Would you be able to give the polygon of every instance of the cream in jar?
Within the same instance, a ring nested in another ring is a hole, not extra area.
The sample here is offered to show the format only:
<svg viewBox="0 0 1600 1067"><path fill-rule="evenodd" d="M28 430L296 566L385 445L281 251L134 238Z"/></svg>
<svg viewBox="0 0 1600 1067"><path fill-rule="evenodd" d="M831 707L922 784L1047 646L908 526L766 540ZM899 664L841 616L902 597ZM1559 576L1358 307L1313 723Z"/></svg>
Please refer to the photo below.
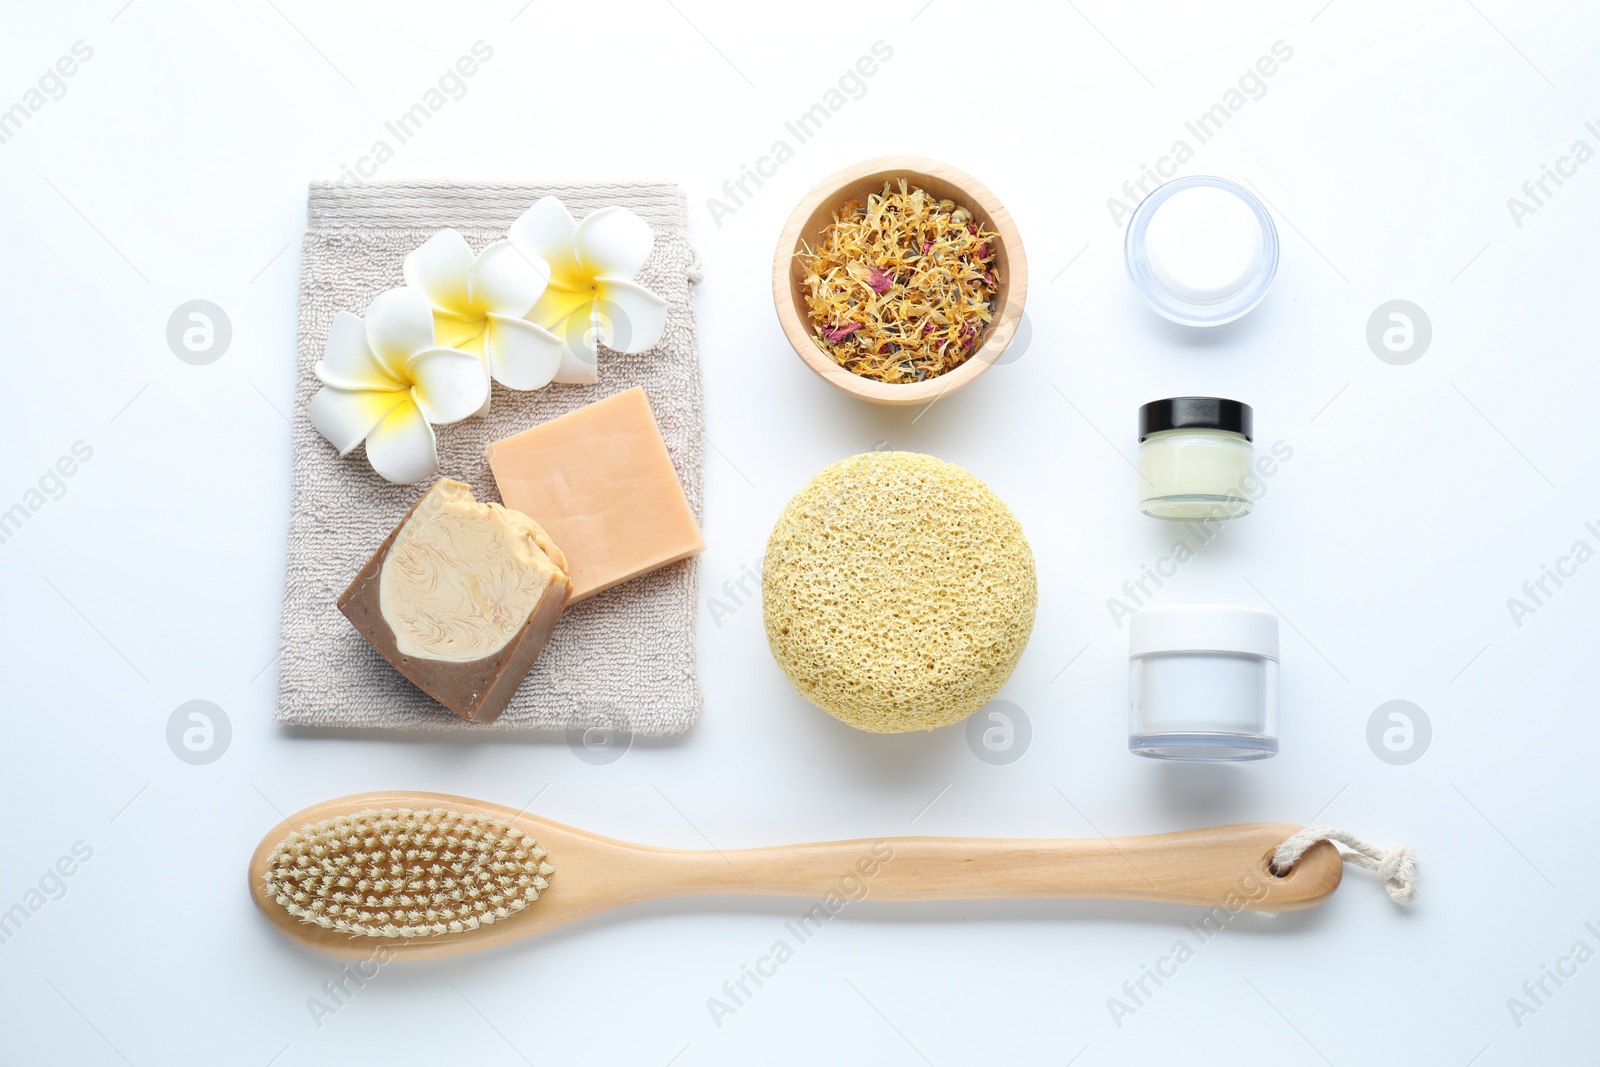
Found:
<svg viewBox="0 0 1600 1067"><path fill-rule="evenodd" d="M1279 623L1275 613L1245 607L1188 605L1143 609L1133 616L1130 626L1129 748L1133 753L1152 758L1211 762L1257 760L1278 754Z"/></svg>
<svg viewBox="0 0 1600 1067"><path fill-rule="evenodd" d="M1154 518L1182 521L1229 519L1249 513L1254 502L1250 491L1256 482L1253 470L1253 413L1250 406L1235 400L1212 397L1178 397L1149 402L1139 409L1139 463L1140 509Z"/></svg>
<svg viewBox="0 0 1600 1067"><path fill-rule="evenodd" d="M1247 189L1235 183L1211 176L1189 176L1166 183L1150 194L1133 213L1125 238L1125 263L1135 287L1154 310L1176 323L1207 328L1233 321L1257 306L1263 300L1276 272L1279 250L1276 229L1263 203Z"/></svg>

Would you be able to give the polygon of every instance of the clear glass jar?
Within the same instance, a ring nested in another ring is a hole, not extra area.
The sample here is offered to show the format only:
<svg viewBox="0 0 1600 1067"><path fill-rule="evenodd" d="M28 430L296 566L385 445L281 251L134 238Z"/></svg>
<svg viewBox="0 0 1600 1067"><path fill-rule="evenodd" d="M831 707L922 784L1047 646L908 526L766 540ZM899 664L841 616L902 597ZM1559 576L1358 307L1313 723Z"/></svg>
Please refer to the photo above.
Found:
<svg viewBox="0 0 1600 1067"><path fill-rule="evenodd" d="M1135 287L1152 309L1173 322L1196 327L1210 327L1234 321L1256 307L1264 298L1274 278L1279 258L1279 241L1275 225L1262 202L1248 190L1226 179L1197 175L1176 179L1157 188L1138 205L1130 220L1124 243L1125 266Z"/></svg>
<svg viewBox="0 0 1600 1067"><path fill-rule="evenodd" d="M1253 506L1253 411L1246 403L1214 397L1177 397L1146 403L1139 410L1139 443L1140 508L1147 516L1176 521L1226 520L1248 514Z"/></svg>
<svg viewBox="0 0 1600 1067"><path fill-rule="evenodd" d="M1129 751L1152 758L1194 761L1242 761L1268 758L1278 753L1278 619L1274 614L1256 609L1221 606L1182 606L1144 609L1130 621L1130 684Z"/></svg>

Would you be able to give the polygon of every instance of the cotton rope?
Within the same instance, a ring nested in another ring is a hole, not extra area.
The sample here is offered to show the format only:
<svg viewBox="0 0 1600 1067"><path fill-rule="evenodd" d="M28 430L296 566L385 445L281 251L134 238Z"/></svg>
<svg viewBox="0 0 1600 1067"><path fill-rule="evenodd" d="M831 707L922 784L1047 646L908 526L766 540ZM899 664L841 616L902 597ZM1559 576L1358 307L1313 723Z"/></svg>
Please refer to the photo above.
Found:
<svg viewBox="0 0 1600 1067"><path fill-rule="evenodd" d="M1347 831L1328 826L1316 826L1303 829L1285 840L1275 851L1270 865L1274 874L1285 875L1308 849L1320 841L1338 842L1351 850L1339 853L1344 861L1376 872L1383 878L1387 892L1396 903L1409 904L1418 896L1417 875L1418 863L1413 850L1405 845L1392 845L1383 850L1363 841Z"/></svg>

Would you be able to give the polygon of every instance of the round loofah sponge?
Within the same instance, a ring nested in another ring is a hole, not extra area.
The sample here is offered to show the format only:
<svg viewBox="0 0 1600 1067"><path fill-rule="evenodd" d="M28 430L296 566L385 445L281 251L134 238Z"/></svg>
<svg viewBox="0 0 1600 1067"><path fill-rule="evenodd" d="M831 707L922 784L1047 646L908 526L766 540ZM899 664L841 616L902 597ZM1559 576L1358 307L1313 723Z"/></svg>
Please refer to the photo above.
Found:
<svg viewBox="0 0 1600 1067"><path fill-rule="evenodd" d="M1031 633L1038 599L1033 555L1016 518L986 485L961 467L915 452L873 452L849 458L825 469L793 498L779 519L767 547L762 577L765 627L773 654L798 691L817 706L853 726L876 733L939 728L964 718L990 701L1008 679Z"/></svg>

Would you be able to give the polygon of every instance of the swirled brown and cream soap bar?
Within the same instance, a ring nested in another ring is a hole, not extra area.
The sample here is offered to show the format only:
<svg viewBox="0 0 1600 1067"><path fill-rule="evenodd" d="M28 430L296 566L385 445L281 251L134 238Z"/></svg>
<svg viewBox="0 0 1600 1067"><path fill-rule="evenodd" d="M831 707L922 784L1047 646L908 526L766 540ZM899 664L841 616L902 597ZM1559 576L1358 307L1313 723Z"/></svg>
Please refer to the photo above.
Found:
<svg viewBox="0 0 1600 1067"><path fill-rule="evenodd" d="M518 511L476 501L469 485L446 479L434 484L387 538L338 601L338 607L381 656L418 687L466 720L485 722L498 718L546 645L572 590L565 556L537 523Z"/></svg>

